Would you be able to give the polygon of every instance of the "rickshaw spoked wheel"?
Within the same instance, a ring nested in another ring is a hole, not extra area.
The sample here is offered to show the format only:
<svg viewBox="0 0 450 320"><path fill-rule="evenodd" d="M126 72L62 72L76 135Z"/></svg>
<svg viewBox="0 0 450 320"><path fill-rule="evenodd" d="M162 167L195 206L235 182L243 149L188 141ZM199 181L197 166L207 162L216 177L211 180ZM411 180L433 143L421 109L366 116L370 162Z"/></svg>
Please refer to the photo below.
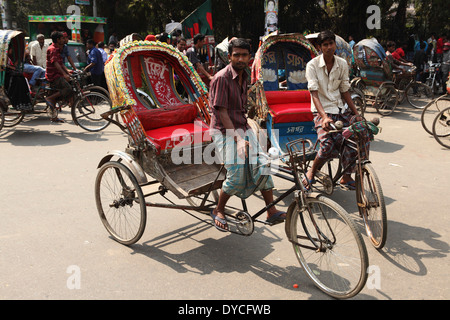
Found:
<svg viewBox="0 0 450 320"><path fill-rule="evenodd" d="M382 84L379 88L375 98L374 106L379 114L385 116L392 114L399 102L398 92L394 84Z"/></svg>
<svg viewBox="0 0 450 320"><path fill-rule="evenodd" d="M4 125L5 119L5 115L3 110L4 109L0 107L0 131L1 131Z"/></svg>
<svg viewBox="0 0 450 320"><path fill-rule="evenodd" d="M19 111L11 110L13 111L9 110L5 112L4 113L4 127L13 127L19 124L23 119L25 115L23 112Z"/></svg>
<svg viewBox="0 0 450 320"><path fill-rule="evenodd" d="M147 213L145 199L141 188L136 178L133 174L126 166L119 162L115 161L111 161L104 164L98 172L95 184L95 195L96 203L99 215L103 224L114 240L125 245L130 245L136 243L141 237L145 229Z"/></svg>

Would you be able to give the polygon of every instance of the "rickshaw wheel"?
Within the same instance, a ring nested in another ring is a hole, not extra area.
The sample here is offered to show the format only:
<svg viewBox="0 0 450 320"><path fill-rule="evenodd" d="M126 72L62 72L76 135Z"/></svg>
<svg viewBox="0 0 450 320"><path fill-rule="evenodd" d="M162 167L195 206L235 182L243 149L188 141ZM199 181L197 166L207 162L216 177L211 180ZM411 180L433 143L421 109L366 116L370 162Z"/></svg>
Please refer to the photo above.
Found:
<svg viewBox="0 0 450 320"><path fill-rule="evenodd" d="M399 102L398 92L393 84L382 84L379 89L376 95L374 105L377 111L381 115L386 116L392 114Z"/></svg>
<svg viewBox="0 0 450 320"><path fill-rule="evenodd" d="M15 111L7 110L8 111L4 112L4 127L13 127L19 124L23 119L25 115L24 113L19 111Z"/></svg>
<svg viewBox="0 0 450 320"><path fill-rule="evenodd" d="M100 169L97 176L95 184L95 196L97 208L102 222L106 229L117 242L126 245L130 245L136 243L141 237L144 232L146 223L146 205L144 196L141 188L132 172L124 165L116 161L111 161L104 164Z"/></svg>
<svg viewBox="0 0 450 320"><path fill-rule="evenodd" d="M5 120L5 115L3 110L0 106L0 131L3 128Z"/></svg>
<svg viewBox="0 0 450 320"><path fill-rule="evenodd" d="M109 121L102 118L101 114L111 110L112 106L112 102L108 97L103 94L94 91L86 94L79 99L74 105L71 110L72 118L75 123L85 130L91 132L98 132L104 129L110 125Z"/></svg>

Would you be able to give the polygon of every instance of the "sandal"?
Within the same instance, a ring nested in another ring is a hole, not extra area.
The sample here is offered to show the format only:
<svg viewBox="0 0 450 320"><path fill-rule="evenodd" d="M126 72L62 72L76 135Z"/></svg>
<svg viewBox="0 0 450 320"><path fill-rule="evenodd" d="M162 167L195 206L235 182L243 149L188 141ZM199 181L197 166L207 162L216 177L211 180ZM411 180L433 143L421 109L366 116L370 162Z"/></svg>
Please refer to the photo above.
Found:
<svg viewBox="0 0 450 320"><path fill-rule="evenodd" d="M214 224L216 228L217 229L222 232L228 232L228 225L226 220L221 218L216 215L213 214L214 210L211 210L210 215L213 218ZM226 227L227 228L223 228L217 225L216 221L217 221Z"/></svg>
<svg viewBox="0 0 450 320"><path fill-rule="evenodd" d="M281 211L278 211L278 212L270 216L266 221L266 223L273 225L275 225L284 222L286 219L286 217L281 217L282 215L286 215L286 213Z"/></svg>
<svg viewBox="0 0 450 320"><path fill-rule="evenodd" d="M341 188L348 191L352 191L356 190L356 186L355 181L350 181L346 183L340 183Z"/></svg>
<svg viewBox="0 0 450 320"><path fill-rule="evenodd" d="M50 121L54 123L64 123L66 122L62 119L55 117L57 118L51 118Z"/></svg>

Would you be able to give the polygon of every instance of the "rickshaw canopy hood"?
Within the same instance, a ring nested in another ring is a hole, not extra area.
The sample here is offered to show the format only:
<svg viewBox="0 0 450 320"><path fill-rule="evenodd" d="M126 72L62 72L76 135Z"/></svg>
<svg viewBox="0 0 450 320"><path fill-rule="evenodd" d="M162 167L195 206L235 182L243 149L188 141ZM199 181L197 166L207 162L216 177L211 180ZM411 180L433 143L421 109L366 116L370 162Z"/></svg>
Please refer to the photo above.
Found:
<svg viewBox="0 0 450 320"><path fill-rule="evenodd" d="M131 80L126 61L128 57L138 56L151 57L159 59L170 65L177 76L184 80L183 84L189 86L189 91L195 98L207 94L207 89L187 57L180 53L177 49L166 43L155 41L135 41L127 43L121 47L106 61L105 68L105 73L113 105L113 108L124 106L128 106L137 105L129 85Z"/></svg>
<svg viewBox="0 0 450 320"><path fill-rule="evenodd" d="M0 30L0 86L2 87L4 84L5 73L5 69L8 63L8 51L11 45L13 49L13 56L12 58L13 62L19 61L22 62L23 60L25 48L25 35L22 31L12 30Z"/></svg>
<svg viewBox="0 0 450 320"><path fill-rule="evenodd" d="M287 66L279 65L281 60L285 61L286 65L291 61L291 54L295 56L294 60L295 67L292 71L295 73L303 72L306 67L306 63L318 55L317 51L311 43L301 34L272 34L266 37L265 37L255 56L255 60L252 67L252 84L258 81L267 81L266 69L271 67L269 66L273 64L275 69L280 70L283 66L286 70ZM276 57L269 57L271 50L279 46L286 46L285 54L287 55L280 60ZM270 69L271 73L276 73L271 76L275 77L277 76L276 71ZM297 60L301 60L301 65L298 65ZM300 47L300 52L293 52L299 50ZM276 88L279 85L275 84Z"/></svg>

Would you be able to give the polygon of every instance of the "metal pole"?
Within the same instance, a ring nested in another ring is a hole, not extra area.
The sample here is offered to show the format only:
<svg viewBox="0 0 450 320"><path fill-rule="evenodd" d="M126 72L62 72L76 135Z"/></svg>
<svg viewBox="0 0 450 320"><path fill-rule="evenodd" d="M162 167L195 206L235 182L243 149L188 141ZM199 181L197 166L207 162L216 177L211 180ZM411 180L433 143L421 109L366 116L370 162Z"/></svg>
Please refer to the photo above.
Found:
<svg viewBox="0 0 450 320"><path fill-rule="evenodd" d="M2 21L2 25L3 29L10 29L12 28L11 13L8 6L7 0L0 0L1 12Z"/></svg>
<svg viewBox="0 0 450 320"><path fill-rule="evenodd" d="M97 17L97 4L96 0L93 0L93 16L96 17Z"/></svg>

